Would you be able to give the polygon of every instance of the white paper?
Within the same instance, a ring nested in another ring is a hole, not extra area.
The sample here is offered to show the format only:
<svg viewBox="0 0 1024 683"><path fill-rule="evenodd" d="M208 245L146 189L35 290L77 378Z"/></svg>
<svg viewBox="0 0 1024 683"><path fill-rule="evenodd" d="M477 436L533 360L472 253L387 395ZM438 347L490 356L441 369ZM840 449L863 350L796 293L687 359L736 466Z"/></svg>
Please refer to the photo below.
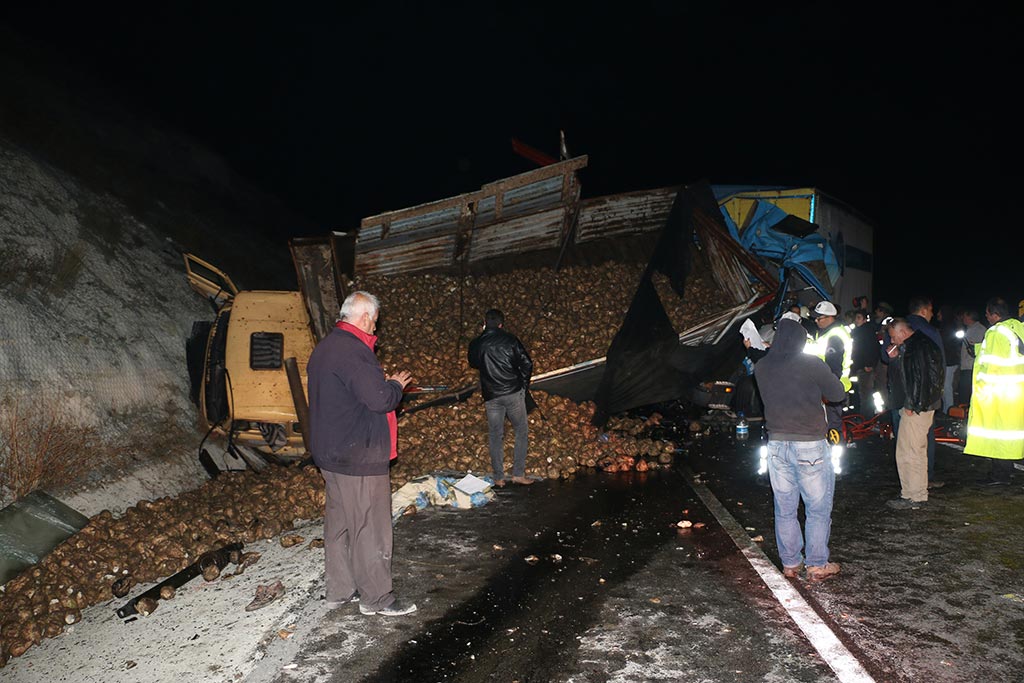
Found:
<svg viewBox="0 0 1024 683"><path fill-rule="evenodd" d="M485 491L491 486L488 482L471 474L467 474L466 476L454 484L454 488L462 492L470 495Z"/></svg>
<svg viewBox="0 0 1024 683"><path fill-rule="evenodd" d="M752 321L748 317L741 326L740 331L744 338L750 341L751 347L760 350L764 350L767 348L764 342Z"/></svg>

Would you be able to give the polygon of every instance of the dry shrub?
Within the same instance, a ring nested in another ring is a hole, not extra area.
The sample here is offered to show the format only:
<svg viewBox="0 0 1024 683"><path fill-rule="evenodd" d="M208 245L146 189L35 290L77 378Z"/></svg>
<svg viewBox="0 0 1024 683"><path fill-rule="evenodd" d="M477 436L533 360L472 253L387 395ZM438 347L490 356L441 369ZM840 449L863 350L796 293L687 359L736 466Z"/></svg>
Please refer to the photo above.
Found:
<svg viewBox="0 0 1024 683"><path fill-rule="evenodd" d="M94 428L75 424L52 403L27 406L19 399L7 399L0 408L0 498L15 500L36 489L67 486L75 483L87 474L102 445L98 431Z"/></svg>

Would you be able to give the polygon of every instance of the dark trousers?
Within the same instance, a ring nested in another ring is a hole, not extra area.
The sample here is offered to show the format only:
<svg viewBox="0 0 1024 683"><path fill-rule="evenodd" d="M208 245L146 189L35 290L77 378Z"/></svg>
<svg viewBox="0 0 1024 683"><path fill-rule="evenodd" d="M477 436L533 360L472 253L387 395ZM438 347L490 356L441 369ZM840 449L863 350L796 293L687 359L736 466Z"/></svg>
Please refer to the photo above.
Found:
<svg viewBox="0 0 1024 683"><path fill-rule="evenodd" d="M961 369L958 383L959 389L957 399L958 404L968 405L969 407L973 388L973 369Z"/></svg>
<svg viewBox="0 0 1024 683"><path fill-rule="evenodd" d="M1014 461L1005 459L989 458L991 465L989 475L990 479L1002 482L1010 482Z"/></svg>
<svg viewBox="0 0 1024 683"><path fill-rule="evenodd" d="M842 424L843 418L843 411L847 403L846 399L841 402L833 404L828 402L825 406L826 411L827 427L830 432L834 428L840 435L842 440L843 430Z"/></svg>
<svg viewBox="0 0 1024 683"><path fill-rule="evenodd" d="M393 531L391 513L390 475L352 476L321 470L325 481L326 499L324 529L326 588L326 601L339 601L348 599L358 589L361 604L375 610L393 604L391 563L393 546Z"/></svg>
<svg viewBox="0 0 1024 683"><path fill-rule="evenodd" d="M528 423L525 399L525 389L511 394L498 397L485 402L489 436L489 449L495 480L504 479L504 440L505 418L507 417L513 428L515 437L512 474L513 477L525 477L525 466L528 444Z"/></svg>

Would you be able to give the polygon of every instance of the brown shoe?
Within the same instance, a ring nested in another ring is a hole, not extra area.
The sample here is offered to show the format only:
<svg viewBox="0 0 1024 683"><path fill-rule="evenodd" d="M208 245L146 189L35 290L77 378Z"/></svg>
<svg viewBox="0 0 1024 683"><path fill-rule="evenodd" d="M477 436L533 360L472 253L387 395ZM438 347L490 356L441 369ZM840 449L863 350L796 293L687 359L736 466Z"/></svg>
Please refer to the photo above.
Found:
<svg viewBox="0 0 1024 683"><path fill-rule="evenodd" d="M513 477L512 480L515 483L521 485L532 485L536 481L527 477Z"/></svg>
<svg viewBox="0 0 1024 683"><path fill-rule="evenodd" d="M787 578L799 578L800 573L803 568L803 564L793 566L783 566L783 575Z"/></svg>
<svg viewBox="0 0 1024 683"><path fill-rule="evenodd" d="M841 568L838 563L829 562L822 566L807 566L806 570L807 578L812 581L819 581L827 579L840 573Z"/></svg>
<svg viewBox="0 0 1024 683"><path fill-rule="evenodd" d="M499 488L503 488L506 484L506 483L505 479L496 479L494 482L493 487Z"/></svg>

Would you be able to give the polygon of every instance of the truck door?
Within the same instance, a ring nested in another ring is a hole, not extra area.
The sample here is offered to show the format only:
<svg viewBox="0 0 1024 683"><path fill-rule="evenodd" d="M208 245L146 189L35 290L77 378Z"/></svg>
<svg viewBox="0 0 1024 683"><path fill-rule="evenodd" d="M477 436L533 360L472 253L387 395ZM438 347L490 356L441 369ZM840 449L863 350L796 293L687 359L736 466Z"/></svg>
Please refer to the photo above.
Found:
<svg viewBox="0 0 1024 683"><path fill-rule="evenodd" d="M238 289L227 275L211 264L189 253L184 253L184 259L187 278L191 287L202 296L214 302L215 308L232 299L238 294Z"/></svg>
<svg viewBox="0 0 1024 683"><path fill-rule="evenodd" d="M315 341L318 342L330 332L338 318L341 303L348 294L347 283L351 280L354 269L354 252L355 236L342 232L334 232L330 236L321 238L296 238L289 241L289 247L291 251L300 290L305 303Z"/></svg>

